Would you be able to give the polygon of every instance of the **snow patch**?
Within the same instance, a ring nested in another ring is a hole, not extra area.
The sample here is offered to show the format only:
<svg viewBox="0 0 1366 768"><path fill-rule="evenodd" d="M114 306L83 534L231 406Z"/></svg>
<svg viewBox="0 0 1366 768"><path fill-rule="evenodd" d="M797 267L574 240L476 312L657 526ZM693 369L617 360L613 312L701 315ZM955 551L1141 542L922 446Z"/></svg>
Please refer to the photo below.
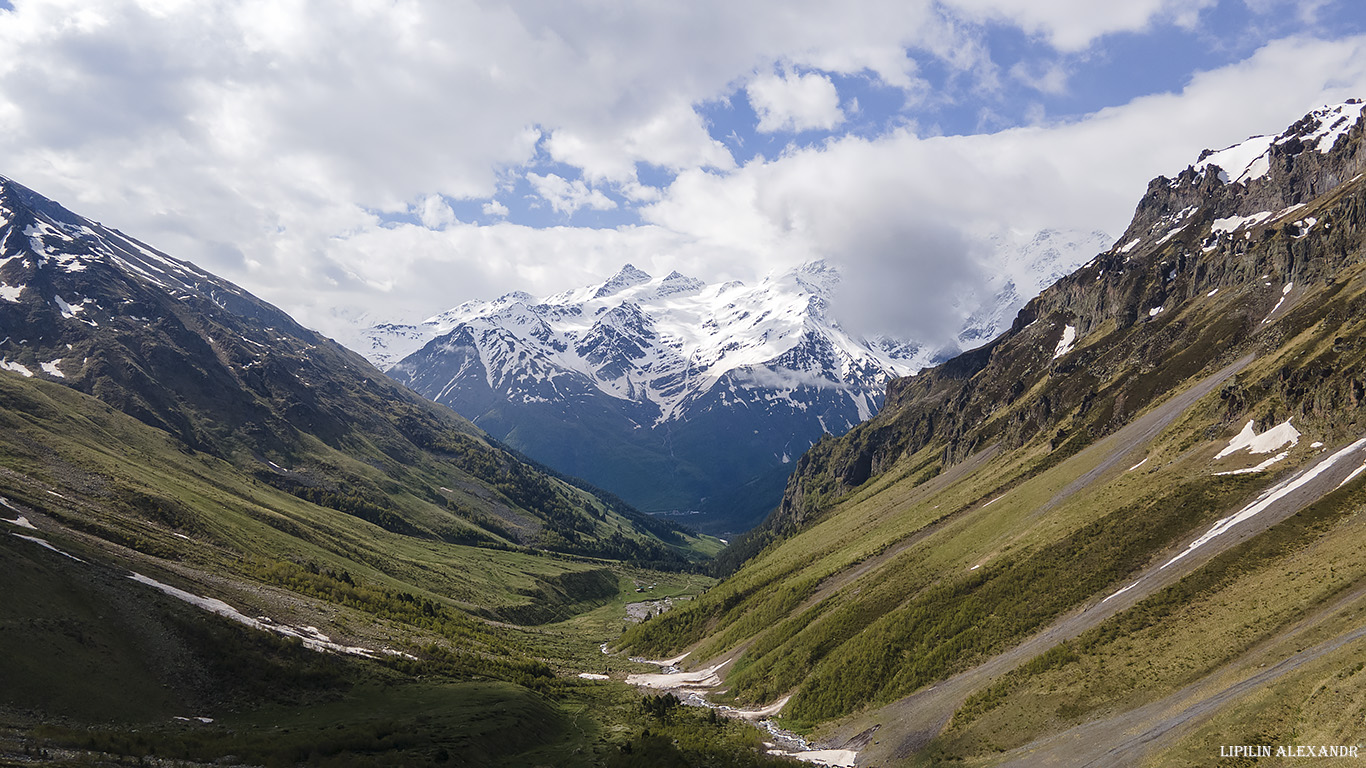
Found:
<svg viewBox="0 0 1366 768"><path fill-rule="evenodd" d="M1246 448L1250 453L1259 454L1271 453L1288 444L1293 447L1298 444L1301 433L1291 425L1291 418L1271 428L1259 435L1254 430L1254 420L1250 420L1238 434L1230 440L1229 444L1215 456L1215 460L1219 460Z"/></svg>
<svg viewBox="0 0 1366 768"><path fill-rule="evenodd" d="M355 655L373 659L377 657L377 653L367 648L346 646L336 643L313 627L296 627L276 623L267 617L248 617L230 605L218 599L202 597L160 582L133 571L130 579L154 588L170 596L249 627L285 636L298 638L305 647L316 651Z"/></svg>
<svg viewBox="0 0 1366 768"><path fill-rule="evenodd" d="M790 699L790 695L781 698L769 705L761 708L753 709L726 709L728 715L748 720L758 720L770 718L780 713Z"/></svg>
<svg viewBox="0 0 1366 768"><path fill-rule="evenodd" d="M730 662L726 661L714 666L691 672L659 673L629 674L626 680L628 684L660 690L699 688L712 688L720 685L722 681L717 671Z"/></svg>
<svg viewBox="0 0 1366 768"><path fill-rule="evenodd" d="M1118 253L1128 253L1141 243L1141 238L1136 238L1118 249Z"/></svg>
<svg viewBox="0 0 1366 768"><path fill-rule="evenodd" d="M1215 296L1219 292L1219 288L1214 288L1206 294L1206 298Z"/></svg>
<svg viewBox="0 0 1366 768"><path fill-rule="evenodd" d="M1146 457L1136 464L1130 467L1127 471L1133 471L1137 469L1146 464L1149 459L1150 458Z"/></svg>
<svg viewBox="0 0 1366 768"><path fill-rule="evenodd" d="M1 521L24 528L32 530L39 530L24 516L20 515L16 520L8 520L0 518Z"/></svg>
<svg viewBox="0 0 1366 768"><path fill-rule="evenodd" d="M1053 359L1057 359L1062 356L1070 352L1073 348L1076 337L1076 327L1070 324L1065 326L1061 337L1058 342L1053 355Z"/></svg>
<svg viewBox="0 0 1366 768"><path fill-rule="evenodd" d="M799 751L795 752L778 749L769 749L766 753L776 756L783 756L818 765L842 768L852 768L856 764L857 753L851 750L821 750Z"/></svg>
<svg viewBox="0 0 1366 768"><path fill-rule="evenodd" d="M20 302L20 296L26 287L25 285L10 286L0 281L0 300L16 303Z"/></svg>
<svg viewBox="0 0 1366 768"><path fill-rule="evenodd" d="M54 302L58 307L63 317L69 319L74 319L84 308L84 304L90 300L88 298L80 303L73 305L64 300L60 295L54 295Z"/></svg>
<svg viewBox="0 0 1366 768"><path fill-rule="evenodd" d="M1336 487L1335 490L1340 489L1364 471L1366 471L1366 463L1363 463L1346 476Z"/></svg>
<svg viewBox="0 0 1366 768"><path fill-rule="evenodd" d="M40 366L45 373L58 378L65 378L64 373L60 370L59 365L62 359L57 359L52 361L41 363Z"/></svg>
<svg viewBox="0 0 1366 768"><path fill-rule="evenodd" d="M588 673L579 673L578 677L583 679L592 680L610 680L609 676L604 674Z"/></svg>
<svg viewBox="0 0 1366 768"><path fill-rule="evenodd" d="M1292 479L1281 482L1263 494L1255 501L1234 514L1219 520L1204 534L1191 543L1186 550L1178 554L1160 568L1163 569L1177 562L1213 539L1227 532L1238 524L1255 516L1268 508L1281 499L1309 483L1332 467L1340 460L1366 446L1366 437L1331 455L1309 470Z"/></svg>
<svg viewBox="0 0 1366 768"><path fill-rule="evenodd" d="M25 377L32 377L34 374L25 366L17 362L12 362L5 359L0 359L0 369L13 371L19 373Z"/></svg>
<svg viewBox="0 0 1366 768"><path fill-rule="evenodd" d="M1268 315L1262 322L1264 324L1270 321L1271 318L1282 305L1291 290L1293 286L1293 283L1287 283L1283 288L1281 297Z"/></svg>
<svg viewBox="0 0 1366 768"><path fill-rule="evenodd" d="M84 563L85 561L54 546L44 539L17 533L10 533L14 536L37 544L47 549L62 555L75 561Z"/></svg>
<svg viewBox="0 0 1366 768"><path fill-rule="evenodd" d="M1248 474L1261 472L1278 462L1288 457L1290 452L1286 451L1280 453L1273 457L1268 459L1253 467L1215 473L1216 476L1222 476Z"/></svg>
<svg viewBox="0 0 1366 768"><path fill-rule="evenodd" d="M1164 306L1160 306L1150 309L1148 313L1150 318L1154 317L1161 313L1164 309Z"/></svg>
<svg viewBox="0 0 1366 768"><path fill-rule="evenodd" d="M1211 226L1211 232L1218 234L1225 233L1231 233L1243 228L1254 226L1269 218L1273 215L1271 211L1262 211L1246 216L1235 216L1215 219Z"/></svg>
<svg viewBox="0 0 1366 768"><path fill-rule="evenodd" d="M1140 580L1118 590L1102 600L1102 604L1113 598L1118 596L1134 588L1140 583L1141 579Z"/></svg>

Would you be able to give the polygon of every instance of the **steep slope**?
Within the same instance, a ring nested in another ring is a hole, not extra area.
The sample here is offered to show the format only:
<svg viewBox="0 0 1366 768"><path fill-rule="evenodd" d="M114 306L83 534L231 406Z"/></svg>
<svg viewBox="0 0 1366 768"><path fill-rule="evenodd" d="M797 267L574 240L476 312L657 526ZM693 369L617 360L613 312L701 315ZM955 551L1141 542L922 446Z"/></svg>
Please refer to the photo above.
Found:
<svg viewBox="0 0 1366 768"><path fill-rule="evenodd" d="M165 759L197 764L484 765L594 765L641 735L639 706L623 691L576 680L587 658L606 668L597 647L618 617L582 619L593 611L613 613L642 585L657 583L671 596L702 588L709 580L686 571L715 544L683 533L577 481L542 470L451 412L378 375L368 363L223 280L77 215L9 180L0 179L0 588L0 764L125 764Z"/></svg>
<svg viewBox="0 0 1366 768"><path fill-rule="evenodd" d="M1366 390L1366 182L1366 123L1356 102L1316 110L1283 133L1207 155L1174 178L1153 180L1120 243L1031 301L1008 332L981 349L889 385L883 412L842 438L822 440L798 461L780 509L728 556L744 566L694 604L627 633L622 643L649 653L688 650L701 666L725 660L727 695L756 704L788 698L782 716L875 764L946 762L1076 764L1208 763L1211 744L1357 743L1366 678L1348 661L1362 650L1360 612L1366 605L1366 559L1358 545L1366 484L1366 423L1359 406ZM1328 710L1314 696L1329 680L1344 709ZM1274 684L1287 698L1251 695Z"/></svg>
<svg viewBox="0 0 1366 768"><path fill-rule="evenodd" d="M662 560L677 558L657 536L678 540L678 533L618 505L609 513L608 504L543 473L502 448L489 444L470 423L377 375L363 359L293 322L288 316L233 285L74 214L14 182L0 178L0 365L11 374L58 381L174 436L189 450L215 455L259 481L399 533L451 542L540 546L567 552ZM619 528L633 533L606 541Z"/></svg>

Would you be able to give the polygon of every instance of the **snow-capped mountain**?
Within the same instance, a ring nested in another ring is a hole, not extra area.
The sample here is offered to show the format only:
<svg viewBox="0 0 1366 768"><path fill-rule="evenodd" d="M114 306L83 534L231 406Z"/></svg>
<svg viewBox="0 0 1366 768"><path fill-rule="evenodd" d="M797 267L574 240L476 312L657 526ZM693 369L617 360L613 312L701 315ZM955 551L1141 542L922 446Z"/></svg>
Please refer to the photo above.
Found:
<svg viewBox="0 0 1366 768"><path fill-rule="evenodd" d="M738 282L711 285L675 272L657 279L628 264L606 282L539 300L517 291L488 303L466 303L405 332L401 339L431 348L427 335L436 340L435 352L448 357L454 341L472 340L487 385L510 401L528 403L555 398L558 389L589 388L633 406L649 419L641 424L651 426L687 418L690 409L731 373L741 387L757 382L788 397L801 386L840 391L858 421L873 413L878 392L888 376L905 375L923 366L919 348L884 341L881 347L847 335L827 314L828 298L838 279L833 269L820 261L748 286ZM425 363L407 359L390 369L395 378L411 381L430 379ZM470 369L464 365L452 373L457 379Z"/></svg>
<svg viewBox="0 0 1366 768"><path fill-rule="evenodd" d="M1029 300L1088 260L1095 254L1108 249L1113 242L1110 236L1099 230L1084 232L1053 229L1045 229L1033 234L1010 232L992 234L986 238L995 254L996 273L990 287L994 291L966 321L957 337L960 350L970 350L990 341L1009 328L1017 312Z"/></svg>
<svg viewBox="0 0 1366 768"><path fill-rule="evenodd" d="M484 435L467 421L381 375L359 355L297 324L285 313L231 283L79 215L10 180L0 177L0 378L61 384L168 434L183 453L216 457L208 475L142 486L143 478L121 477L139 486L136 494L107 493L110 503L136 511L150 505L149 488L197 487L207 476L236 476L220 488L267 486L315 504L321 517L293 519L266 500L251 499L284 533L316 540L308 531L329 530L329 517L351 516L397 534L468 545L531 546L576 554L654 562L681 562L676 533L669 525L609 501L606 505L573 487L574 479L551 479L502 447L487 445ZM212 494L195 491L171 504L209 529L219 510L217 479ZM58 401L36 396L25 404L43 403L38 421L62 435L84 435L87 428L60 420ZM124 433L94 425L111 458L125 448L145 459L141 444L119 444ZM13 387L0 398L0 421L15 425L29 417L5 420ZM427 488L420 498L393 489ZM84 476L74 468L60 471L64 477ZM54 466L80 461L66 454ZM99 474L115 464L90 465Z"/></svg>
<svg viewBox="0 0 1366 768"><path fill-rule="evenodd" d="M789 462L825 433L840 434L876 412L887 378L914 372L928 360L928 352L915 345L881 339L871 343L848 334L828 315L829 298L839 279L833 268L818 261L747 286L738 282L709 284L676 272L656 278L629 264L605 282L539 299L518 291L489 302L468 302L418 325L373 329L391 357L421 345L388 370L390 375L424 395L469 416L495 436L556 469L585 478L652 512L707 512L725 519L716 530L751 526L776 497Z"/></svg>
<svg viewBox="0 0 1366 768"><path fill-rule="evenodd" d="M1207 198L1228 198L1229 215L1216 220L1200 248L1208 254L1229 238L1246 237L1252 227L1283 218L1306 228L1314 225L1313 217L1299 222L1291 215L1322 190L1354 179L1342 176L1345 167L1340 159L1330 157L1333 148L1346 137L1360 119L1366 106L1360 99L1314 109L1278 135L1257 135L1222 150L1204 150L1193 164L1171 178L1154 178L1128 229L1119 239L1114 250L1131 258L1182 236L1193 225L1198 225ZM1298 173L1292 178L1274 170L1294 161Z"/></svg>
<svg viewBox="0 0 1366 768"><path fill-rule="evenodd" d="M789 463L824 434L841 434L878 411L887 379L908 375L934 361L944 351L913 341L880 337L864 340L844 330L829 309L840 279L835 267L819 261L768 277L754 285L732 282L712 284L674 272L657 278L629 264L605 282L539 299L518 291L488 302L468 302L418 324L373 326L365 334L370 359L419 393L447 405L535 459L598 484L649 511L701 511L696 524L718 531L748 528L774 504ZM1083 236L1046 232L1009 247L1013 255L987 308L971 319L958 344L974 347L995 335L1040 287L1108 244L1101 233Z"/></svg>

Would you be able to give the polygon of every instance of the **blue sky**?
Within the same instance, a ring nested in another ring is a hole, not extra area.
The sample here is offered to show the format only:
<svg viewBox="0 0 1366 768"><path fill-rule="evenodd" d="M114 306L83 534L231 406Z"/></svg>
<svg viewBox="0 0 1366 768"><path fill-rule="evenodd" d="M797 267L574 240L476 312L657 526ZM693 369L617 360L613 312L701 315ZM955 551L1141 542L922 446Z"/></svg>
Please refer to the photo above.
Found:
<svg viewBox="0 0 1366 768"><path fill-rule="evenodd" d="M1178 172L1203 149L1281 130L1314 106L1366 94L1366 9L1356 0L909 0L648 3L262 0L15 0L0 17L0 173L246 286L312 325L344 339L355 322L422 318L464 301L520 289L543 295L605 277L628 261L662 274L675 269L709 280L750 279L818 257L845 268L853 305L864 274L904 281L904 302L926 305L920 316L969 311L1013 247L1045 229L1118 235L1150 177ZM891 309L870 312L867 326L909 336L929 334Z"/></svg>
<svg viewBox="0 0 1366 768"><path fill-rule="evenodd" d="M798 126L760 131L760 115L743 84L695 105L709 136L724 145L737 164L780 157L787 151L818 148L824 143L850 136L874 139L899 128L909 128L921 135L961 136L996 132L1011 128L1078 119L1103 108L1117 106L1149 94L1180 92L1195 74L1238 63L1270 41L1283 37L1311 35L1328 41L1366 34L1366 12L1359 4L1341 1L1316 6L1306 18L1294 4L1252 6L1243 2L1221 2L1200 12L1198 25L1157 20L1141 29L1110 34L1080 51L1059 51L1044 37L1000 21L980 24L980 39L1004 83L989 88L942 61L909 48L906 57L918 60L917 75L924 81L913 90L890 84L871 71L835 72L776 62L768 74L789 78L814 77L830 81L842 119L832 126ZM568 225L605 229L639 223L638 202L606 185L599 190L614 207L553 207L522 175L496 198L509 212L484 212L485 200L445 199L461 221L488 223L505 220L536 227ZM576 167L556 161L543 145L534 158L523 166L526 171L577 181L584 179ZM676 179L677 170L640 161L635 170L642 184L664 189ZM391 221L417 222L415 215L408 213L379 214Z"/></svg>

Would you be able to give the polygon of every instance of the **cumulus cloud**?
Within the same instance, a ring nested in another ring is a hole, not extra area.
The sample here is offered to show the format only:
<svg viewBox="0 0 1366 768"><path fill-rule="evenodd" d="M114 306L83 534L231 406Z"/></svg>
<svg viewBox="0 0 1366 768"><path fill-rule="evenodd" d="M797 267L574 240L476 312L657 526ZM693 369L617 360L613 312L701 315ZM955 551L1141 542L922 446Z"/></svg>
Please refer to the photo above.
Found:
<svg viewBox="0 0 1366 768"><path fill-rule="evenodd" d="M746 86L747 97L759 118L757 130L764 133L783 131L796 132L816 129L829 131L842 123L846 117L839 105L839 97L836 87L828 76L815 73L798 74L788 71L780 75L767 74L757 77Z"/></svg>
<svg viewBox="0 0 1366 768"><path fill-rule="evenodd" d="M417 214L424 227L431 229L441 229L456 223L457 219L454 211L447 202L438 195L427 195L417 207Z"/></svg>
<svg viewBox="0 0 1366 768"><path fill-rule="evenodd" d="M617 207L616 203L598 190L592 189L582 180L567 180L556 174L542 175L528 172L527 178L540 196L549 202L556 212L570 214L585 207L597 210L607 210Z"/></svg>
<svg viewBox="0 0 1366 768"><path fill-rule="evenodd" d="M1012 76L1054 93L1066 79L1045 64L1000 72L982 24L1008 24L1066 52L1084 50L1106 35L1190 22L1214 0L1137 0L1119 5L1077 0L887 0L607 4L575 2L503 4L429 0L320 2L127 0L26 0L0 17L0 172L89 215L230 278L330 333L362 312L438 311L463 300L518 289L548 293L612 273L625 261L716 279L748 279L817 255L904 281L933 274L948 287L924 290L924 307L982 279L984 230L1049 226L1120 228L1150 175L1178 170L1205 146L1224 146L1254 131L1275 131L1322 101L1366 94L1363 41L1294 38L1267 46L1249 60L1194 78L1182 92L1153 96L1058 124L1035 112L1038 125L985 135L934 138L906 128L868 132L739 164L704 119L706 108L745 90L766 130L847 129L858 119L834 87L848 75L903 91L908 108L990 90ZM463 203L497 218L513 215L502 200L523 179L559 214L639 205L644 223L615 229L529 228L506 222L480 227L456 219ZM907 309L867 320L918 333L928 320ZM930 92L930 76L952 83L954 93ZM915 125L912 113L893 116L888 125ZM409 216L422 225L392 225Z"/></svg>
<svg viewBox="0 0 1366 768"><path fill-rule="evenodd" d="M1051 227L1089 232L1098 229L1119 235L1151 177L1173 176L1194 161L1203 147L1222 148L1257 132L1277 132L1315 106L1366 93L1366 36L1331 42L1295 38L1267 45L1246 61L1195 76L1183 91L1146 97L1070 121L1016 128L985 135L924 137L903 129L875 139L847 137L768 160L756 160L729 174L695 172L682 175L645 214L651 222L708 243L754 254L753 262L776 266L786 259L828 258L845 268L842 305L866 332L887 331L929 342L944 342L954 319L968 316L986 296L995 265L992 240Z"/></svg>

